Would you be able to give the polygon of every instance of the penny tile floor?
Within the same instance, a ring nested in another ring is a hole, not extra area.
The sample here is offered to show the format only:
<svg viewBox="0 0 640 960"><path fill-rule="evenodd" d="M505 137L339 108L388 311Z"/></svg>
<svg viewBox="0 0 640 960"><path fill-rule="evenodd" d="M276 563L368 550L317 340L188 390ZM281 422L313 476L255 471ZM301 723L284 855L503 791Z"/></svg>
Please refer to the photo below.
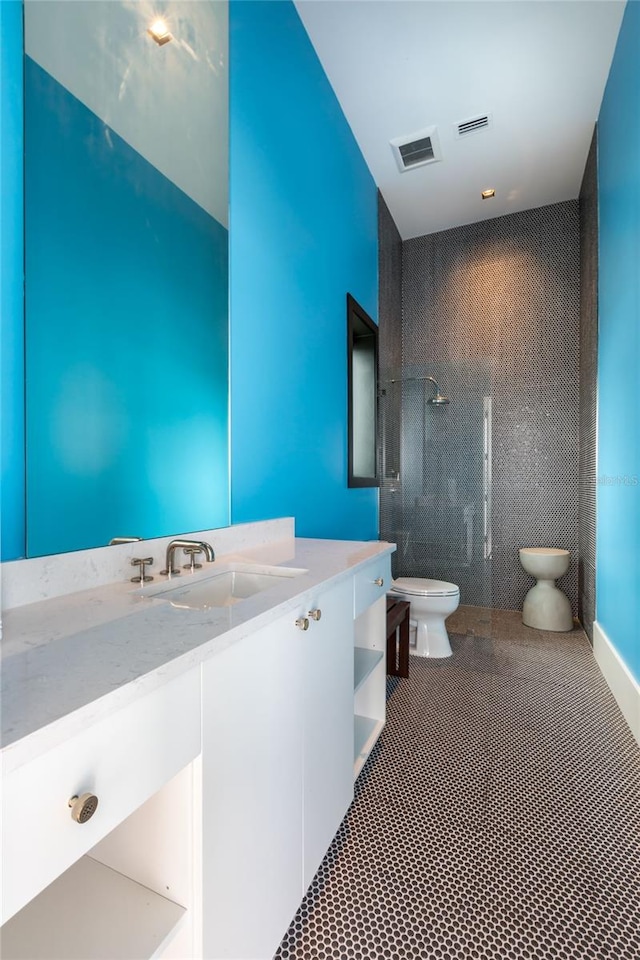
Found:
<svg viewBox="0 0 640 960"><path fill-rule="evenodd" d="M640 752L594 661L585 633L578 629L567 635L524 628L517 612L463 606L448 621L454 656L440 662L411 657L409 680L388 680L387 726L357 782L355 799L276 955L277 960L404 960L408 958L543 960L640 960Z"/></svg>

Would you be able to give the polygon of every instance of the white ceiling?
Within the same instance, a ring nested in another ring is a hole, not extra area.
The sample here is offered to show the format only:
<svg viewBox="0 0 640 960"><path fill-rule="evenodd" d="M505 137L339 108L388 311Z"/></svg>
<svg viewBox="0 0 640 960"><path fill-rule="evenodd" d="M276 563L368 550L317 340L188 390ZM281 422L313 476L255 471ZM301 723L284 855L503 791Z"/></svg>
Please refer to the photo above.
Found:
<svg viewBox="0 0 640 960"><path fill-rule="evenodd" d="M372 173L404 239L577 197L625 5L617 0L445 0L296 0L297 9ZM388 142L398 136L409 135L435 124L438 130L443 161L400 173ZM488 111L493 118L489 129L457 139L455 124ZM496 188L496 198L482 201L481 189Z"/></svg>

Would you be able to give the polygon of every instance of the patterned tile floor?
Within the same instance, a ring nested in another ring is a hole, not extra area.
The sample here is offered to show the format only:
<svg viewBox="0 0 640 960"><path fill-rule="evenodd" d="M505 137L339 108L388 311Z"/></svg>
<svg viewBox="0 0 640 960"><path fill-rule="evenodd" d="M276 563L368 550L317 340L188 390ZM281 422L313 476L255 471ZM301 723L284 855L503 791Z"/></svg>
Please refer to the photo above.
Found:
<svg viewBox="0 0 640 960"><path fill-rule="evenodd" d="M447 661L426 661L412 656L410 680L389 680L387 727L356 785L356 797L277 954L277 960L404 960L408 958L506 958L516 960L640 960L640 751L597 668L584 633L546 633L523 627L518 613L463 606L448 622L455 656Z"/></svg>

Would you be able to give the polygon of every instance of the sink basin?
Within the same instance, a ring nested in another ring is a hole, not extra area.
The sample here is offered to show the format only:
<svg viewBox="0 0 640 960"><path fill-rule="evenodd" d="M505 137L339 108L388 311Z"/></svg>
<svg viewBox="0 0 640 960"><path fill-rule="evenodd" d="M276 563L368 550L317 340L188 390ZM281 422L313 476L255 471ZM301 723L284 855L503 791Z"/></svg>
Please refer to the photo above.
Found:
<svg viewBox="0 0 640 960"><path fill-rule="evenodd" d="M147 588L139 592L142 596L163 600L178 608L198 610L204 610L217 607L229 607L293 578L309 572L305 569L238 564L230 567L219 568L206 575L187 576L183 581L173 580L165 585Z"/></svg>

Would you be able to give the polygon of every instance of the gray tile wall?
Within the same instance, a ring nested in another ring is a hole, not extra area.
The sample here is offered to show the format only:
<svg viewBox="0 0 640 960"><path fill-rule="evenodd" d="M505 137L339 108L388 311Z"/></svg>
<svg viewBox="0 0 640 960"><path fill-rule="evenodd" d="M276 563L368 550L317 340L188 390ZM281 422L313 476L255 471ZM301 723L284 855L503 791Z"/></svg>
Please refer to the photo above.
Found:
<svg viewBox="0 0 640 960"><path fill-rule="evenodd" d="M579 518L578 541L579 560L578 579L578 615L590 640L593 641L593 622L595 618L595 551L596 529L596 427L597 393L598 285L598 246L597 131L594 131L579 198L580 234L580 265L581 279L580 302L580 401L579 424L580 449L579 454Z"/></svg>
<svg viewBox="0 0 640 960"><path fill-rule="evenodd" d="M396 542L395 532L401 524L401 501L398 477L400 466L400 440L401 406L399 393L391 381L401 376L402 356L402 311L401 296L402 240L382 195L378 192L379 276L379 295L378 306L379 328L379 424L380 442L378 446L379 454L380 496L380 535L382 539ZM392 563L396 563L395 554Z"/></svg>
<svg viewBox="0 0 640 960"><path fill-rule="evenodd" d="M519 545L565 547L573 554L570 571L560 583L578 612L578 436L579 408L580 258L578 201L570 201L405 241L402 256L402 369L404 377L433 375L451 399L450 407L428 407L424 383L397 384L402 410L401 511L388 509L384 493L381 501L382 533L398 541L398 574L436 577L461 584L461 602L518 609L532 581L521 569L518 558ZM492 397L492 559L483 557L482 490L483 398ZM383 344L383 371L389 368Z"/></svg>

